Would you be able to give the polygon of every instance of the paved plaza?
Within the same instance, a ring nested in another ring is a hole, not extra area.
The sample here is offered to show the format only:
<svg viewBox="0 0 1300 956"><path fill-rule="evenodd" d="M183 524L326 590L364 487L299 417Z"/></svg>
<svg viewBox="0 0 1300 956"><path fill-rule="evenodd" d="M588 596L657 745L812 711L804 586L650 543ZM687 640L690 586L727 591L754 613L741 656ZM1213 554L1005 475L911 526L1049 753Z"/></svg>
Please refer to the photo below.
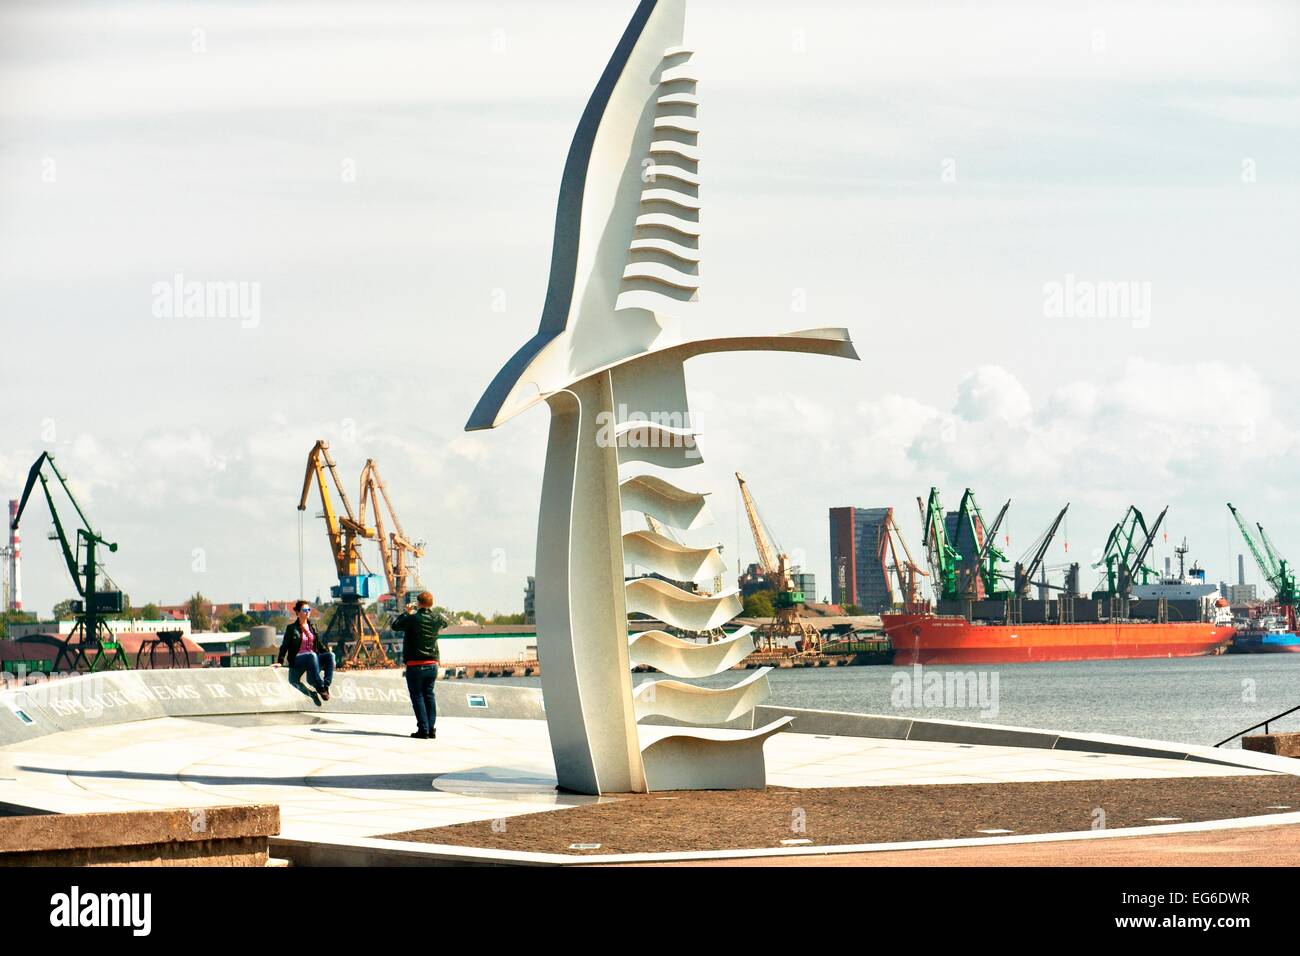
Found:
<svg viewBox="0 0 1300 956"><path fill-rule="evenodd" d="M613 798L558 794L545 724L538 720L454 717L439 720L439 738L429 741L409 738L411 719L403 716L323 712L161 718L67 731L0 748L0 802L64 813L275 802L282 808L282 837L327 842L547 811ZM766 744L769 786L796 788L1229 776L1259 771L1196 761L1064 750L786 733Z"/></svg>

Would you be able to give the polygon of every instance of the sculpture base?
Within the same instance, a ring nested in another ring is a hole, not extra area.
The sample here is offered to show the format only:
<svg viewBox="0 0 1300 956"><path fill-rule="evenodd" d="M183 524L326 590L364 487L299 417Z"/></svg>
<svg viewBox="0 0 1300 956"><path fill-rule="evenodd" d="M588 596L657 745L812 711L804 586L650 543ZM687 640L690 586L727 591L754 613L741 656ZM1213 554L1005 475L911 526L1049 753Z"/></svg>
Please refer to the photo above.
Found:
<svg viewBox="0 0 1300 956"><path fill-rule="evenodd" d="M759 789L766 787L766 772L763 748L767 739L785 729L794 718L784 717L751 731L708 728L690 728L659 726L642 726L638 728L642 745L642 757L648 791Z"/></svg>

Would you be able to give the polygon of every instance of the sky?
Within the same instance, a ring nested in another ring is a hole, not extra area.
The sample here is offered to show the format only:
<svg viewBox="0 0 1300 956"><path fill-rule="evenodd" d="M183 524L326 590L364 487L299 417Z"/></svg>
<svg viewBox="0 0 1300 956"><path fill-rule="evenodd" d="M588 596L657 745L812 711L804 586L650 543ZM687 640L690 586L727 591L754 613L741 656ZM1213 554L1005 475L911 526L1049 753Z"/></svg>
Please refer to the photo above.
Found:
<svg viewBox="0 0 1300 956"><path fill-rule="evenodd" d="M936 485L951 508L970 486L987 512L1010 498L1008 555L1020 556L1068 500L1070 518L1047 563L1092 562L1129 503L1151 516L1170 505L1158 563L1184 538L1212 581L1233 578L1240 542L1224 503L1263 523L1283 554L1300 552L1300 514L1290 500L1300 475L1300 416L1293 401L1300 244L1300 9L1291 3L690 2L686 30L701 70L702 291L692 336L846 326L862 360L738 353L693 359L686 369L704 463L677 479L711 495L714 524L689 535L691 544L722 544L729 564L754 560L732 473L743 473L776 540L830 590L828 507L893 505L918 552L917 498ZM218 602L293 598L299 593L299 497L307 453L317 438L328 440L353 496L364 460L376 459L408 535L427 542L420 574L440 602L461 609L518 612L533 558L547 415L540 407L494 431L465 434L464 421L497 369L536 329L544 294L559 177L577 119L635 4L630 0L594 2L5 3L0 10L0 486L15 498L37 454L52 451L98 530L120 546L106 566L134 602L178 603L197 590ZM44 613L72 592L41 501L24 517L24 604ZM243 284L245 310L203 318L164 298L175 280ZM305 596L327 595L333 572L314 499L302 519ZM1106 287L1133 293L1111 310L1088 300Z"/></svg>

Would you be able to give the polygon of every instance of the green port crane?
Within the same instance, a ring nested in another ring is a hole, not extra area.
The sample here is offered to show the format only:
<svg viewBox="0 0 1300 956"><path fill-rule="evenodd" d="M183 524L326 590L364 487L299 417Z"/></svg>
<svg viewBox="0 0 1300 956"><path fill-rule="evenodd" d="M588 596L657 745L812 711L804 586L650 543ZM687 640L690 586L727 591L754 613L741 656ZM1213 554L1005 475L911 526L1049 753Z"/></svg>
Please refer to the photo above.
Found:
<svg viewBox="0 0 1300 956"><path fill-rule="evenodd" d="M56 671L84 669L90 671L128 668L125 655L107 623L108 615L121 613L125 607L122 592L114 587L100 588L98 580L102 574L107 584L113 585L99 564L97 551L101 546L115 553L118 546L94 530L54 461L54 455L44 451L31 467L18 507L11 524L11 530L17 530L33 488L39 480L53 523L54 533L49 537L59 542L64 559L80 599L73 602L75 621L73 628L60 649L53 666ZM75 529L75 542L70 542L56 507L45 465L57 480L81 521L81 526Z"/></svg>
<svg viewBox="0 0 1300 956"><path fill-rule="evenodd" d="M1282 558L1274 547L1262 524L1256 523L1260 538L1265 550L1265 554L1269 561L1274 577L1281 581L1283 590L1292 598L1296 597L1295 576L1286 559Z"/></svg>
<svg viewBox="0 0 1300 956"><path fill-rule="evenodd" d="M1297 593L1297 585L1295 572L1291 568L1287 560L1281 557L1273 546L1262 524L1256 524L1267 556L1274 571L1270 583L1274 588L1276 602L1286 609L1287 620L1290 627L1294 632L1297 622L1297 606L1300 602L1300 597Z"/></svg>
<svg viewBox="0 0 1300 956"><path fill-rule="evenodd" d="M957 570L962 555L948 542L944 520L945 514L937 488L932 487L926 502L918 496L917 502L921 517L927 559L931 567L931 581L938 600L951 601L959 600L962 596Z"/></svg>
<svg viewBox="0 0 1300 956"><path fill-rule="evenodd" d="M1132 562L1125 568L1126 573L1122 577L1122 593L1127 594L1137 574L1142 574L1142 584L1147 583L1148 577L1156 572L1146 565L1146 560L1153 548L1156 535L1162 525L1168 510L1167 505L1157 518L1145 540L1133 556Z"/></svg>
<svg viewBox="0 0 1300 956"><path fill-rule="evenodd" d="M1107 594L1112 595L1127 594L1133 583L1147 584L1156 571L1144 563L1154 542L1154 538L1168 510L1167 506L1149 530L1142 513L1137 507L1130 505L1120 522L1113 527L1108 537L1101 560L1093 564L1094 568L1105 568Z"/></svg>
<svg viewBox="0 0 1300 956"><path fill-rule="evenodd" d="M1283 609L1289 629L1294 630L1297 625L1297 586L1295 573L1286 560L1278 554L1261 525L1256 525L1264 548L1262 552L1249 532L1245 522L1235 507L1229 502L1229 508L1254 559L1266 581L1275 593L1275 602Z"/></svg>
<svg viewBox="0 0 1300 956"><path fill-rule="evenodd" d="M986 524L972 490L967 487L959 505L954 541L954 546L960 555L960 544L964 530L968 530L974 549L974 557L968 566L963 559L959 585L963 595L970 598L977 597L976 579L982 583L985 598L994 599L1007 596L999 588L1001 574L999 564L1007 560L1006 556L996 545L996 538L1012 501L1006 501L991 526Z"/></svg>

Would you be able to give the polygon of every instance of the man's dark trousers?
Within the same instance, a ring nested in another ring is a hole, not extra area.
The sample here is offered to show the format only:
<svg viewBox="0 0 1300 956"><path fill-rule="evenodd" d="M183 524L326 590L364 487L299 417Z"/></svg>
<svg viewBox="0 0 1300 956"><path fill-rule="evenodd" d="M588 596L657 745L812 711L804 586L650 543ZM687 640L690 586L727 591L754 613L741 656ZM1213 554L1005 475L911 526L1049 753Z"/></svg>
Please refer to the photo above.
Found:
<svg viewBox="0 0 1300 956"><path fill-rule="evenodd" d="M435 686L438 669L438 664L424 664L406 667L406 681L419 732L429 735L435 729L436 715Z"/></svg>

